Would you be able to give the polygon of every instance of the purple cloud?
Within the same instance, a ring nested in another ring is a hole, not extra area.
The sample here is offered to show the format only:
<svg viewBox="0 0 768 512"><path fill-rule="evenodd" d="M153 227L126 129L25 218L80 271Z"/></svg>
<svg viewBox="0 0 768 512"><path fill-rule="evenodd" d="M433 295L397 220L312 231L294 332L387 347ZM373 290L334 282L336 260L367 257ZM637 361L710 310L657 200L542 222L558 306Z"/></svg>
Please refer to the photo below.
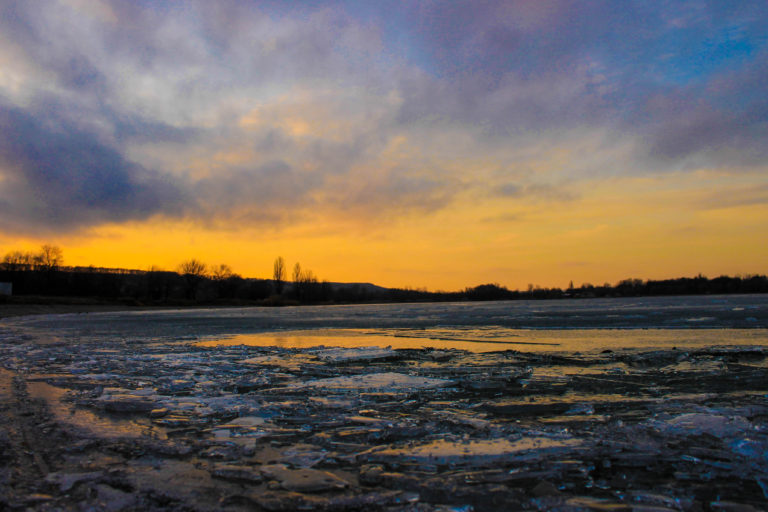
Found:
<svg viewBox="0 0 768 512"><path fill-rule="evenodd" d="M76 226L91 225L111 221L140 220L161 212L182 212L185 208L186 199L182 189L166 177L128 161L116 149L101 141L97 135L83 131L65 119L40 114L36 117L16 108L0 105L0 166L2 170L3 186L0 190L0 208L6 221L3 228L13 230L31 229L66 230Z"/></svg>

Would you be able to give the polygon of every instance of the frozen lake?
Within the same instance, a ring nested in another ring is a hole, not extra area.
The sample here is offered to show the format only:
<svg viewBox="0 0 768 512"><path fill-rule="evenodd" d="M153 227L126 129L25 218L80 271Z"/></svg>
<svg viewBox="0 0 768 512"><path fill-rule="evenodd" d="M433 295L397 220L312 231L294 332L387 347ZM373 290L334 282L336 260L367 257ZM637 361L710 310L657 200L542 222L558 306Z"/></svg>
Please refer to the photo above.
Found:
<svg viewBox="0 0 768 512"><path fill-rule="evenodd" d="M628 299L138 311L5 318L0 325L0 446L13 478L24 478L11 496L20 509L45 497L45 510L117 510L267 510L654 510L764 510L768 491L768 296L710 296Z"/></svg>
<svg viewBox="0 0 768 512"><path fill-rule="evenodd" d="M5 324L21 329L29 334L51 337L62 340L147 341L162 342L197 341L207 346L239 344L288 348L306 348L319 345L344 347L373 346L400 348L453 348L481 352L511 349L521 351L599 351L609 349L696 347L719 345L768 345L768 296L760 295L666 297L541 301L518 301L257 308L195 309L39 316L7 320Z"/></svg>

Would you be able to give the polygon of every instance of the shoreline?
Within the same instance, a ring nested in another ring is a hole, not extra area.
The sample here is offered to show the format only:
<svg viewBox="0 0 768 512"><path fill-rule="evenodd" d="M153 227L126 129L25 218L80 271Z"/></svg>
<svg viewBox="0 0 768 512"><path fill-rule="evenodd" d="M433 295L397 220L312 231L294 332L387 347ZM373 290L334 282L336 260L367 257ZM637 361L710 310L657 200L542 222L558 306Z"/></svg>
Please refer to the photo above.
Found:
<svg viewBox="0 0 768 512"><path fill-rule="evenodd" d="M148 310L157 308L150 307L119 305L79 304L2 304L0 307L0 323L7 318L26 316L46 315L53 314L65 314L110 312L123 311L135 311Z"/></svg>

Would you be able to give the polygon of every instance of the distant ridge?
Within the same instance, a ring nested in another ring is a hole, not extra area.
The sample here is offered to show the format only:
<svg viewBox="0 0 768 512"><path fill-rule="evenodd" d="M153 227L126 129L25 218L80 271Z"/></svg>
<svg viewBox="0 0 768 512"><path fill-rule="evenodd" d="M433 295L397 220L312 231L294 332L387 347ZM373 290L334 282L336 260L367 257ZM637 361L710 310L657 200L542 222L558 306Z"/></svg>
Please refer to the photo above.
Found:
<svg viewBox="0 0 768 512"><path fill-rule="evenodd" d="M328 282L332 287L337 290L342 289L352 289L356 288L364 290L370 292L386 292L392 289L385 287L366 282Z"/></svg>

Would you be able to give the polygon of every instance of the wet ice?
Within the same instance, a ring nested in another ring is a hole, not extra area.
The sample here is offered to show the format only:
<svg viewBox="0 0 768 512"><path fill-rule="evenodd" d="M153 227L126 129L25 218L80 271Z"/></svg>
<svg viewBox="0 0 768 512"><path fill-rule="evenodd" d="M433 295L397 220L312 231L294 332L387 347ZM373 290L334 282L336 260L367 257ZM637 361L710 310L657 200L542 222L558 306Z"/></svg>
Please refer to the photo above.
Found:
<svg viewBox="0 0 768 512"><path fill-rule="evenodd" d="M58 421L84 443L72 443L65 467L54 467L41 488L59 504L68 499L95 506L111 497L137 507L160 495L200 509L246 510L256 505L268 510L354 510L373 506L389 510L489 509L598 510L760 510L768 498L768 405L766 351L761 346L632 348L576 353L571 352L503 350L481 353L450 348L325 347L300 349L251 346L199 346L196 337L171 343L158 339L126 344L86 338L41 346L28 339L8 335L0 343L3 367L26 379L30 393L59 407ZM111 436L101 428L82 435L75 428L82 415L65 422L69 410L86 413L115 428ZM473 334L491 338L498 332L488 328Z"/></svg>

